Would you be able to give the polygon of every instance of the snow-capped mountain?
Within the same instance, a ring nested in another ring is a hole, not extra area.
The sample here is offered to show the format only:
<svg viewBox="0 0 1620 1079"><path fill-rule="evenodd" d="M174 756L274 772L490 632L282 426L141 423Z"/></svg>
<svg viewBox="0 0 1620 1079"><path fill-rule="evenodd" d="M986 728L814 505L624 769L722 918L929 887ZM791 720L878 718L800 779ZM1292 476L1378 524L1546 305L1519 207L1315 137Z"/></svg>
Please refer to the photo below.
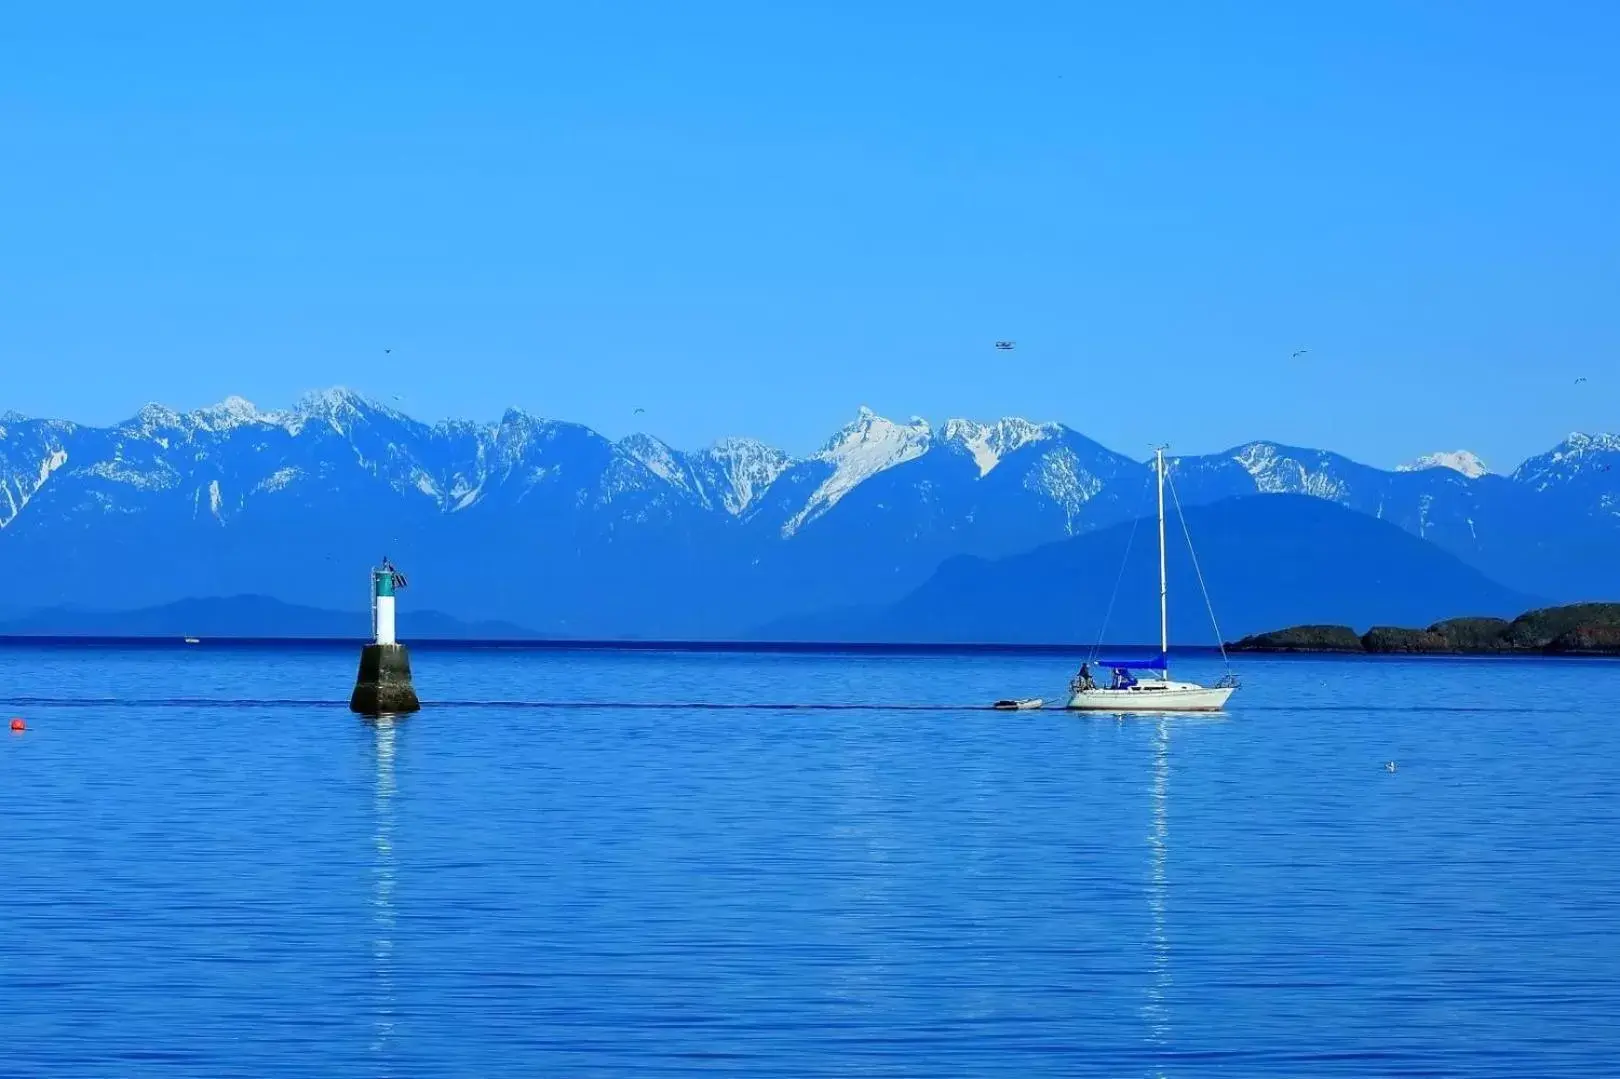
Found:
<svg viewBox="0 0 1620 1079"><path fill-rule="evenodd" d="M1438 452L1422 456L1411 462L1398 466L1396 471L1418 471L1435 468L1448 468L1471 479L1476 479L1489 473L1488 467L1476 454L1466 450Z"/></svg>
<svg viewBox="0 0 1620 1079"><path fill-rule="evenodd" d="M162 603L186 597L259 592L314 606L350 606L363 567L384 552L411 566L420 602L465 617L503 619L564 634L728 635L796 610L882 602L899 597L955 555L1001 557L1151 512L1151 470L1059 424L1016 419L894 422L865 408L817 451L800 459L745 437L688 452L641 433L613 441L583 426L509 410L496 422L424 422L345 390L309 394L289 409L264 411L237 397L186 413L154 405L107 429L8 414L0 419L0 561L12 610L75 603L106 608ZM1371 468L1329 452L1255 441L1223 453L1171 460L1171 496L1187 506L1258 494L1306 494L1388 521L1519 590L1562 600L1620 595L1620 438L1576 435L1505 476L1492 474L1471 453L1436 454L1395 472Z"/></svg>
<svg viewBox="0 0 1620 1079"><path fill-rule="evenodd" d="M1572 433L1567 439L1546 453L1528 459L1513 472L1513 479L1540 492L1557 489L1584 486L1613 487L1613 469L1620 464L1620 435L1610 434L1593 435Z"/></svg>
<svg viewBox="0 0 1620 1079"><path fill-rule="evenodd" d="M785 536L791 536L807 523L828 511L853 489L876 474L922 456L930 447L933 431L926 421L914 418L909 424L900 425L877 415L869 408L862 406L857 419L832 438L806 464L825 465L825 478L815 487L801 509L788 519L782 530Z"/></svg>

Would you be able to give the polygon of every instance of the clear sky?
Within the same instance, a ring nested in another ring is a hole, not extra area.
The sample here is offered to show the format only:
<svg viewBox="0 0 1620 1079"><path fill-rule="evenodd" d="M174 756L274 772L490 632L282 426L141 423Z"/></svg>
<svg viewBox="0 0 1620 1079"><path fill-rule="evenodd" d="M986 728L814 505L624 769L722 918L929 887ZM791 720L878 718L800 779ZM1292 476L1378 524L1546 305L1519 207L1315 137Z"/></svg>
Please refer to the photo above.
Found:
<svg viewBox="0 0 1620 1079"><path fill-rule="evenodd" d="M1386 466L1427 450L1469 447L1503 468L1577 430L1620 428L1620 5L1603 2L1028 3L939 0L663 0L641 3L60 3L10 7L0 41L0 408L110 423L150 400L191 408L237 392L267 407L341 383L426 417L494 418L509 404L620 435L640 426L682 447L745 433L808 452L864 403L890 416L1056 419L1131 454L1157 439L1194 453L1261 437L1332 448Z"/></svg>

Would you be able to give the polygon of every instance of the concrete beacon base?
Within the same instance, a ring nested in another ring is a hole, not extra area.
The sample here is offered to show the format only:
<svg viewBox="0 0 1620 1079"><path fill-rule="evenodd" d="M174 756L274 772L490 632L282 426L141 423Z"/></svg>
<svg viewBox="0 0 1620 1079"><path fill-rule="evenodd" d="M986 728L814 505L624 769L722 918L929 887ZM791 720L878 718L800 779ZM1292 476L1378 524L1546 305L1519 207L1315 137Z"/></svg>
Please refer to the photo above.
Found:
<svg viewBox="0 0 1620 1079"><path fill-rule="evenodd" d="M350 703L351 711L369 716L415 713L421 707L412 682L409 654L405 646L397 643L375 644L363 646L357 678Z"/></svg>

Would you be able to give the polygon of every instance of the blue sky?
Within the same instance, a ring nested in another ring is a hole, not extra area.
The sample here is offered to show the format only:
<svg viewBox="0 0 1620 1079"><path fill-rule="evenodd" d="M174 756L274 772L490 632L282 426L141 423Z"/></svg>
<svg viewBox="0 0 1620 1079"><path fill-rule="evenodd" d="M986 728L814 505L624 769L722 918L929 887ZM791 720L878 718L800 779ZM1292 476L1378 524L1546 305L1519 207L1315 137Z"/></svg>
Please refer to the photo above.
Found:
<svg viewBox="0 0 1620 1079"><path fill-rule="evenodd" d="M275 407L312 388L342 383L428 416L494 417L509 404L621 434L640 426L682 446L745 433L809 451L864 403L895 418L1018 415L1062 421L1126 453L1159 439L1195 453L1258 437L1329 447L1384 465L1433 449L1472 447L1500 468L1576 430L1620 428L1620 250L1617 37L1620 7L1599 3L1203 3L691 2L676 4L33 4L9 12L1 47L0 408L109 423L151 399L190 408L236 393Z"/></svg>

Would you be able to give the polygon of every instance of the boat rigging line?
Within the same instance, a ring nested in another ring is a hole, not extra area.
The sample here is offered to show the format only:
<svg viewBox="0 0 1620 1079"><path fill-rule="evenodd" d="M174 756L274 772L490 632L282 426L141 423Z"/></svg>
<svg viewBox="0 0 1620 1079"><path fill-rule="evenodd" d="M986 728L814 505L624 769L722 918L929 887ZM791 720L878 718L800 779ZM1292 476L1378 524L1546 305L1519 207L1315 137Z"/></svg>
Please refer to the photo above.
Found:
<svg viewBox="0 0 1620 1079"><path fill-rule="evenodd" d="M1176 488L1171 470L1166 469L1165 474L1168 481L1177 516L1181 524L1195 572L1217 640L1224 666L1229 674L1231 670L1229 658L1202 572Z"/></svg>

